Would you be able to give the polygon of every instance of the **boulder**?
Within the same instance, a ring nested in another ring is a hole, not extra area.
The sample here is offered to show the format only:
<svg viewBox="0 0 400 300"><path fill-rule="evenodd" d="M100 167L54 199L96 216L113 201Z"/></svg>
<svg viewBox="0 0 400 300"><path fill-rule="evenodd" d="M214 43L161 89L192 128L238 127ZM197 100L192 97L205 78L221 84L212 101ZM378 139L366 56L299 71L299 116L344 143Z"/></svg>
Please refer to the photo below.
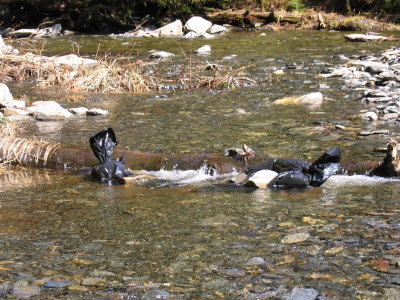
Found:
<svg viewBox="0 0 400 300"><path fill-rule="evenodd" d="M28 112L34 115L34 118L35 116L37 120L52 120L65 119L70 117L74 115L73 114L59 105L57 102L53 101L37 101L32 104L32 107L28 108Z"/></svg>
<svg viewBox="0 0 400 300"><path fill-rule="evenodd" d="M211 51L211 46L207 45L205 45L201 47L194 51L195 53L202 54L209 54Z"/></svg>
<svg viewBox="0 0 400 300"><path fill-rule="evenodd" d="M13 104L14 100L12 95L9 90L9 89L5 84L1 83L0 84L0 108L3 107L13 107Z"/></svg>
<svg viewBox="0 0 400 300"><path fill-rule="evenodd" d="M194 38L201 37L201 34L199 34L193 31L191 31L187 33L184 37L184 38L188 38L189 39Z"/></svg>
<svg viewBox="0 0 400 300"><path fill-rule="evenodd" d="M86 114L88 110L87 108L82 107L78 107L76 108L72 108L68 109L68 111L75 115L86 115Z"/></svg>
<svg viewBox="0 0 400 300"><path fill-rule="evenodd" d="M180 20L177 20L164 26L154 31L154 33L158 34L160 36L183 36L182 23Z"/></svg>
<svg viewBox="0 0 400 300"><path fill-rule="evenodd" d="M270 170L265 169L257 172L251 175L244 181L243 186L251 188L267 188L268 184L279 174L277 172Z"/></svg>
<svg viewBox="0 0 400 300"><path fill-rule="evenodd" d="M216 34L221 33L227 30L228 29L224 26L216 24L212 25L208 30L208 32L211 34Z"/></svg>
<svg viewBox="0 0 400 300"><path fill-rule="evenodd" d="M197 16L194 16L187 21L185 25L185 29L188 31L194 31L195 33L202 34L206 33L210 28L212 25L213 24L209 21Z"/></svg>

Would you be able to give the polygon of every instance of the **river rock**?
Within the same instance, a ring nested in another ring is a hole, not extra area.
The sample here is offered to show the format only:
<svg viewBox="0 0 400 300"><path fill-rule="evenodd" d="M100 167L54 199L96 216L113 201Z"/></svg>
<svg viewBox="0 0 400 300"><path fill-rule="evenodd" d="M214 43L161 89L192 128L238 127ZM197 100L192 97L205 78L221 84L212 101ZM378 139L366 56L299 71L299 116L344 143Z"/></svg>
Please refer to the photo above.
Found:
<svg viewBox="0 0 400 300"><path fill-rule="evenodd" d="M320 104L324 98L323 94L320 92L314 92L302 96L298 98L297 102L299 103L312 104Z"/></svg>
<svg viewBox="0 0 400 300"><path fill-rule="evenodd" d="M324 98L323 94L320 92L313 92L315 93L311 93L298 97L299 96L291 97L287 97L274 101L274 104L303 104L320 105L322 102Z"/></svg>
<svg viewBox="0 0 400 300"><path fill-rule="evenodd" d="M258 265L262 265L266 263L265 260L261 257L254 257L250 259L246 264L247 265L252 265L250 266Z"/></svg>
<svg viewBox="0 0 400 300"><path fill-rule="evenodd" d="M16 116L25 116L30 114L26 111L21 109L15 108L6 108L2 110L5 117Z"/></svg>
<svg viewBox="0 0 400 300"><path fill-rule="evenodd" d="M102 278L92 277L87 277L89 278L84 278L81 283L82 285L87 286L104 286L105 282L106 281Z"/></svg>
<svg viewBox="0 0 400 300"><path fill-rule="evenodd" d="M74 115L73 114L59 105L57 102L53 101L37 101L32 103L32 107L28 108L28 112L29 112L34 115L35 118L39 120L52 120L65 119L70 117Z"/></svg>
<svg viewBox="0 0 400 300"><path fill-rule="evenodd" d="M75 282L71 280L50 280L46 282L45 282L43 286L46 288L64 288L72 285L76 283Z"/></svg>
<svg viewBox="0 0 400 300"><path fill-rule="evenodd" d="M70 54L62 56L53 58L54 64L57 65L64 65L73 66L86 65L90 65L99 64L99 61L97 60L85 58L80 57L75 54Z"/></svg>
<svg viewBox="0 0 400 300"><path fill-rule="evenodd" d="M38 295L41 291L41 290L38 286L30 285L29 286L29 282L24 280L20 280L15 283L13 289L12 293L14 297L21 298L27 298L32 297Z"/></svg>
<svg viewBox="0 0 400 300"><path fill-rule="evenodd" d="M163 36L183 36L182 23L180 20L177 20L164 26L154 31L156 34L158 33L160 37Z"/></svg>
<svg viewBox="0 0 400 300"><path fill-rule="evenodd" d="M387 130L383 129L383 130L365 131L362 131L358 134L361 136L378 135L387 135L389 134L389 130Z"/></svg>
<svg viewBox="0 0 400 300"><path fill-rule="evenodd" d="M375 121L379 119L378 115L374 112L367 112L365 113L364 113L360 115L362 119L371 121Z"/></svg>
<svg viewBox="0 0 400 300"><path fill-rule="evenodd" d="M198 54L209 54L211 51L211 46L207 45L205 45L195 50L194 52Z"/></svg>
<svg viewBox="0 0 400 300"><path fill-rule="evenodd" d="M0 118L4 118L4 116L2 112L0 112Z"/></svg>
<svg viewBox="0 0 400 300"><path fill-rule="evenodd" d="M281 241L281 243L287 244L291 244L298 243L305 241L310 238L310 234L307 232L298 232L300 233L295 233L286 235Z"/></svg>
<svg viewBox="0 0 400 300"><path fill-rule="evenodd" d="M268 184L278 175L278 173L271 170L268 170L264 169L266 170L261 170L251 175L244 181L243 186L250 188L267 188Z"/></svg>
<svg viewBox="0 0 400 300"><path fill-rule="evenodd" d="M61 24L56 24L52 26L45 28L39 30L36 34L37 37L55 37L62 34L61 33L62 28Z"/></svg>
<svg viewBox="0 0 400 300"><path fill-rule="evenodd" d="M201 34L199 34L193 31L188 32L187 34L185 34L184 38L190 39L194 38L201 37Z"/></svg>
<svg viewBox="0 0 400 300"><path fill-rule="evenodd" d="M9 89L5 84L1 83L0 84L0 108L3 107L12 107L13 105L14 100L12 95L9 90Z"/></svg>
<svg viewBox="0 0 400 300"><path fill-rule="evenodd" d="M208 29L208 33L212 34L216 34L221 33L227 30L228 29L224 26L216 24L214 24Z"/></svg>
<svg viewBox="0 0 400 300"><path fill-rule="evenodd" d="M3 40L0 34L0 55L3 54L17 54L19 53L18 49L15 48L10 45L6 45Z"/></svg>
<svg viewBox="0 0 400 300"><path fill-rule="evenodd" d="M90 116L107 115L109 112L106 110L94 108L91 109L86 111L86 115Z"/></svg>
<svg viewBox="0 0 400 300"><path fill-rule="evenodd" d="M149 291L144 293L141 298L145 300L162 299L167 299L171 296L169 292L162 290L152 290L154 291Z"/></svg>
<svg viewBox="0 0 400 300"><path fill-rule="evenodd" d="M209 30L212 25L213 24L209 21L197 16L194 16L187 21L184 27L188 31L192 31L201 35L205 33Z"/></svg>
<svg viewBox="0 0 400 300"><path fill-rule="evenodd" d="M75 108L72 108L68 109L68 111L75 115L86 115L86 114L88 110L87 108L83 107L79 107Z"/></svg>
<svg viewBox="0 0 400 300"><path fill-rule="evenodd" d="M174 56L175 55L169 52L163 51L159 51L151 50L150 53L149 58L159 58L163 59L168 58L172 56Z"/></svg>
<svg viewBox="0 0 400 300"><path fill-rule="evenodd" d="M316 299L319 293L314 289L312 288L296 288L298 287L294 288L290 296L290 300L312 300Z"/></svg>

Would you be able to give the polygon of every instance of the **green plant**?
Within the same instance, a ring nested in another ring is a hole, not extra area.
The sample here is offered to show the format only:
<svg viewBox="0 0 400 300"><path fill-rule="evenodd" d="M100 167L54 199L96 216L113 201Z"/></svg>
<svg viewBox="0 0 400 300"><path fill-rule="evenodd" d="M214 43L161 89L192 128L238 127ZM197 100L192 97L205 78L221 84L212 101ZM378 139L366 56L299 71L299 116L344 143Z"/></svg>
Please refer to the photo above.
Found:
<svg viewBox="0 0 400 300"><path fill-rule="evenodd" d="M298 11L304 8L305 6L302 2L302 0L288 0L287 4L286 5L286 10L291 11Z"/></svg>

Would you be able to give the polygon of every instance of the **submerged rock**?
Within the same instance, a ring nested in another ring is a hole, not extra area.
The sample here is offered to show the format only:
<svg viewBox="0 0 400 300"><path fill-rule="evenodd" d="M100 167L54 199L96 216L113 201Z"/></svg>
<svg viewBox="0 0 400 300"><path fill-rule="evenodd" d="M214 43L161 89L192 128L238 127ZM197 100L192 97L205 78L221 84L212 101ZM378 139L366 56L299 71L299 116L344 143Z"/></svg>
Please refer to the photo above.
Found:
<svg viewBox="0 0 400 300"><path fill-rule="evenodd" d="M38 295L41 291L40 287L33 285L29 285L29 282L24 280L20 280L22 281L17 281L14 285L12 292L12 295L18 298L27 298L32 297Z"/></svg>
<svg viewBox="0 0 400 300"><path fill-rule="evenodd" d="M319 293L314 289L312 288L296 288L298 287L294 288L290 296L290 299L293 300L312 300L316 299Z"/></svg>
<svg viewBox="0 0 400 300"><path fill-rule="evenodd" d="M280 241L285 244L290 244L299 243L305 241L310 238L310 234L307 232L298 232L300 233L295 233L287 235Z"/></svg>

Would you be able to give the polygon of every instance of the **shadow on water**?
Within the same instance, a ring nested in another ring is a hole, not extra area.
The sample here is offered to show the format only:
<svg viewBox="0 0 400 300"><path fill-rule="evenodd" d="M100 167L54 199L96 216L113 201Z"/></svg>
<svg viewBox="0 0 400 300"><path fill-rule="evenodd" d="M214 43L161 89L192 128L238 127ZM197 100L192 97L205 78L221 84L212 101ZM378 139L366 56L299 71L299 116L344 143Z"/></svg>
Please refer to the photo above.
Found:
<svg viewBox="0 0 400 300"><path fill-rule="evenodd" d="M27 294L42 298L160 298L197 299L221 297L232 298L288 298L300 295L317 295L321 298L352 298L397 297L400 280L398 273L399 226L398 181L356 176L335 176L319 188L299 190L249 190L225 184L226 178L208 178L195 171L159 171L152 184L142 185L110 186L87 180L82 173L27 169L0 174L0 296L17 298ZM180 91L176 92L164 91L138 95L90 95L84 106L110 109L110 116L95 118L83 117L61 122L26 122L25 135L76 145L87 144L91 133L110 126L114 128L120 141L117 147L153 151L194 152L198 151L217 152L246 143L258 151L272 156L316 159L323 151L337 145L342 147L345 160L381 159L383 154L372 154L372 148L385 144L387 137L358 138L357 133L367 128L380 129L382 125L353 121L352 116L366 107L358 101L358 92L344 88L338 79L315 79L323 67L342 63L335 55L344 54L376 53L394 44L345 44L341 33L277 32L262 38L255 33L234 33L208 42L215 50L209 60L225 55L238 54L237 60L228 63L249 63L257 65L254 76L272 78L269 85L243 88L230 91ZM80 43L82 53L93 54L98 43L111 47L117 52L129 48L140 58L146 57L149 49L168 50L177 54L177 60L182 59L176 40L127 40L104 37L73 37L51 40L44 51L49 54L63 54L71 43ZM272 100L319 90L320 82L331 86L322 92L329 98L319 107L280 106L271 104ZM56 99L57 93L29 89L29 95L36 99ZM334 130L325 124L342 124L349 129L342 131ZM303 65L302 69L285 69L285 64L294 63ZM284 69L285 75L278 77L270 74L275 68ZM20 85L11 89L17 94L28 93ZM398 128L394 126L389 129L393 135L399 134ZM195 40L192 47L202 46L203 40ZM185 48L189 41L179 41Z"/></svg>

